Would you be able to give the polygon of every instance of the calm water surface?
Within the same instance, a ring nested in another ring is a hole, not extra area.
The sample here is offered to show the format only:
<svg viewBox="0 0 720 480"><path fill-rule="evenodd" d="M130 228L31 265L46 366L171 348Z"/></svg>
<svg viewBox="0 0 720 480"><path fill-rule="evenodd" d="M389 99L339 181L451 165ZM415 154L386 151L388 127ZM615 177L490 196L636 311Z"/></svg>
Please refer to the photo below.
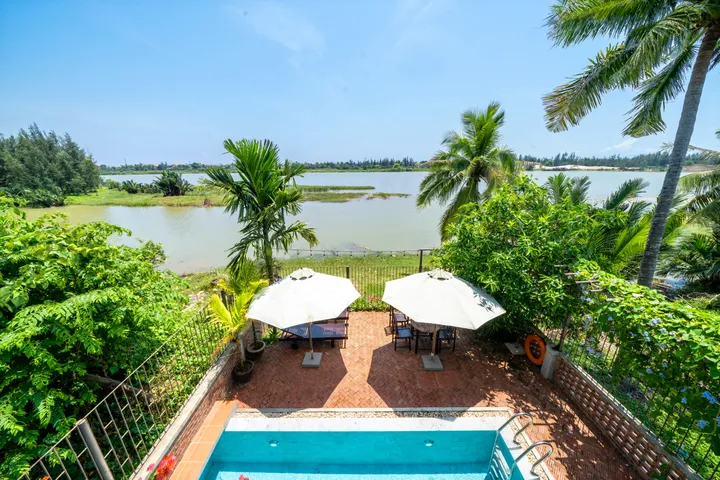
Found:
<svg viewBox="0 0 720 480"><path fill-rule="evenodd" d="M368 200L355 200L343 203L304 203L300 218L314 228L320 241L319 250L412 250L439 246L440 238L436 227L443 208L435 205L419 211L415 206L415 195L426 172L404 172L400 173L307 173L300 183L306 185L374 185L377 192L408 193L411 197ZM104 221L122 226L134 232L132 237L120 241L132 244L140 240L151 240L162 243L168 258L166 267L179 273L198 271L222 266L227 262L226 251L239 239L237 222L219 207L123 207L68 206L49 209L28 209L28 217L33 219L50 212L64 212L72 224L94 221ZM645 196L653 200L661 190L664 172L565 172L571 176L588 175L591 180L590 197L594 200L602 200L624 181L640 176L650 183ZM151 182L156 175L125 175L106 177L119 181L132 179L138 182ZM541 184L554 172L532 172L533 177ZM182 176L192 183L198 183L203 174L188 174ZM304 242L299 242L296 248L308 248Z"/></svg>

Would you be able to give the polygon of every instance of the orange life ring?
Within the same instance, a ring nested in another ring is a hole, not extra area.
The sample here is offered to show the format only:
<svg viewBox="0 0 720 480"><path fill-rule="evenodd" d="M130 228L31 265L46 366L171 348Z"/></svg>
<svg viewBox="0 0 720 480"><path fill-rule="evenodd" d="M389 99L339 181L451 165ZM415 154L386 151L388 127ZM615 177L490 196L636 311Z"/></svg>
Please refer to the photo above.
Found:
<svg viewBox="0 0 720 480"><path fill-rule="evenodd" d="M546 347L545 343L543 339L537 335L532 334L526 337L524 344L524 349L527 356L532 363L536 365L542 366L546 351ZM536 345L535 349L532 345ZM539 355L537 354L539 349Z"/></svg>

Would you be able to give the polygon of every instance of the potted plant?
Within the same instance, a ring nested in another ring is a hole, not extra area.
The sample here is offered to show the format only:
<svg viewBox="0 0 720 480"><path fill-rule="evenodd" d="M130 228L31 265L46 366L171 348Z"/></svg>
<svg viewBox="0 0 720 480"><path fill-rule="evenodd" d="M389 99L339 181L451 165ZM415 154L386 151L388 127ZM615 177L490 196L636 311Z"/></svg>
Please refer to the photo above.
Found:
<svg viewBox="0 0 720 480"><path fill-rule="evenodd" d="M255 295L268 284L266 280L250 282L241 292L235 294L234 300L230 306L226 306L217 294L212 296L209 305L212 319L226 331L227 340L237 344L240 355L240 359L233 369L232 374L237 383L246 383L251 380L254 369L254 362L246 357L246 351L240 334L247 321L246 313Z"/></svg>

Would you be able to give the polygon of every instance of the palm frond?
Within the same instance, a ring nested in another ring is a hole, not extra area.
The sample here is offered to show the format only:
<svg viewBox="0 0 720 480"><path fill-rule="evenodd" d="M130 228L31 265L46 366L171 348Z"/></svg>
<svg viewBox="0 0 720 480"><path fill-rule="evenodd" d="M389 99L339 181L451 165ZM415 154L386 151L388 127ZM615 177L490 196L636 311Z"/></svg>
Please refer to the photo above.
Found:
<svg viewBox="0 0 720 480"><path fill-rule="evenodd" d="M591 183L588 176L574 177L571 182L571 188L569 193L569 197L572 203L577 205L582 203L586 203L588 199L589 189Z"/></svg>
<svg viewBox="0 0 720 480"><path fill-rule="evenodd" d="M551 13L546 22L549 28L549 37L555 41L556 45L567 46L600 36L607 36L611 37L625 35L634 29L646 24L655 22L671 11L676 2L669 0L657 0L653 1L637 0L561 0L551 7Z"/></svg>
<svg viewBox="0 0 720 480"><path fill-rule="evenodd" d="M580 120L601 103L602 95L612 89L633 85L640 80L636 78L626 78L626 65L633 52L632 48L628 48L624 45L611 45L597 56L584 71L572 78L569 82L558 87L551 93L544 96L543 101L545 112L546 127L551 131L555 132L568 130L569 126L579 124Z"/></svg>
<svg viewBox="0 0 720 480"><path fill-rule="evenodd" d="M686 73L691 67L696 56L698 36L694 35L688 35L670 60L660 71L653 75L642 83L639 92L633 99L634 107L629 113L631 118L622 134L636 137L646 136L664 131L666 126L661 114L666 104L684 90Z"/></svg>
<svg viewBox="0 0 720 480"><path fill-rule="evenodd" d="M650 183L641 178L635 178L623 182L605 201L603 207L608 210L615 209L643 194Z"/></svg>

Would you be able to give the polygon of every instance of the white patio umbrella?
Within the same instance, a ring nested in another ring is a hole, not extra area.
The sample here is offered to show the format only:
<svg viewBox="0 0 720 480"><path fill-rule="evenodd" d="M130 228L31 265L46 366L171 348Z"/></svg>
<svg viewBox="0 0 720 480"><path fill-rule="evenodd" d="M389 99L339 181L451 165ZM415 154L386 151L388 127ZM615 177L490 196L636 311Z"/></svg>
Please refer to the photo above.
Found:
<svg viewBox="0 0 720 480"><path fill-rule="evenodd" d="M494 298L481 289L460 278L440 269L436 269L430 272L423 272L400 279L386 282L383 301L398 309L417 322L435 324L432 352L428 361L424 356L423 361L427 368L429 362L442 369L441 363L435 357L435 348L438 325L469 329L476 329L506 312Z"/></svg>
<svg viewBox="0 0 720 480"><path fill-rule="evenodd" d="M248 318L258 320L281 329L308 323L308 333L310 344L310 351L302 365L319 366L322 354L314 355L312 343L312 322L337 318L347 306L361 296L349 279L318 273L308 268L302 268L293 272L288 276L262 290L250 306L247 313Z"/></svg>

